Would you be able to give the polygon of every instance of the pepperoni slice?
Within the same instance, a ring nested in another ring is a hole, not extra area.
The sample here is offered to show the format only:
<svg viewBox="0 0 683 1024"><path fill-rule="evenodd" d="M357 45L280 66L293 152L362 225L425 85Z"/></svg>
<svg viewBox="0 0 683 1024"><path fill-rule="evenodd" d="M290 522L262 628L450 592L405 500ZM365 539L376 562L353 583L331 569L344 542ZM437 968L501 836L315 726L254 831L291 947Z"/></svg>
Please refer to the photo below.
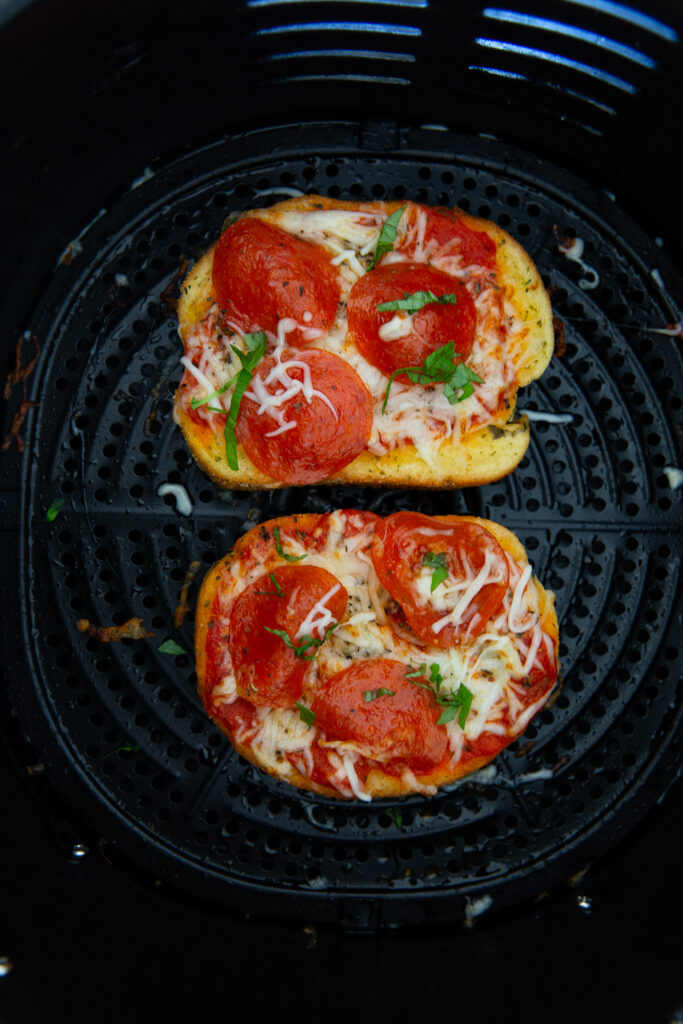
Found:
<svg viewBox="0 0 683 1024"><path fill-rule="evenodd" d="M495 538L483 527L471 522L447 522L414 512L400 512L386 518L375 532L372 549L372 560L382 585L401 606L411 628L418 637L440 648L446 648L478 636L501 605L507 591L509 572L505 554ZM447 570L448 576L431 592L434 574L441 563ZM451 614L449 621L441 621Z"/></svg>
<svg viewBox="0 0 683 1024"><path fill-rule="evenodd" d="M229 650L236 679L238 695L257 705L276 706L289 706L302 695L304 674L318 647L310 645L298 655L282 637L268 629L284 631L295 649L305 643L305 636L322 639L325 627L306 624L307 616L322 599L333 621L339 622L345 612L348 594L342 584L326 570L312 566L284 566L274 570L272 575L278 586L268 574L248 586L235 601L230 615ZM298 636L303 624L305 628L302 635Z"/></svg>
<svg viewBox="0 0 683 1024"><path fill-rule="evenodd" d="M457 212L444 207L433 208L411 204L408 211L407 230L394 248L409 257L413 257L418 244L429 259L450 256L459 256L464 266L478 265L490 271L496 269L496 243L486 232L472 229ZM424 219L424 228L418 231L416 224L418 216Z"/></svg>
<svg viewBox="0 0 683 1024"><path fill-rule="evenodd" d="M404 761L413 771L426 772L438 765L446 753L447 735L445 727L436 725L442 709L431 700L427 692L407 679L405 664L389 659L373 659L357 662L323 682L312 700L312 709L316 716L315 724L337 740L353 742L359 746L363 755L382 762L397 760ZM371 694L380 689L393 691L393 696L384 695L368 700L365 694Z"/></svg>
<svg viewBox="0 0 683 1024"><path fill-rule="evenodd" d="M424 263L403 262L385 264L359 278L350 291L347 309L349 331L357 348L368 361L388 376L402 367L421 366L430 354L450 341L454 342L455 352L465 359L472 350L477 320L476 309L467 289L451 276ZM456 303L429 303L412 314L402 311L378 311L377 306L419 291L430 291L436 296L455 295Z"/></svg>
<svg viewBox="0 0 683 1024"><path fill-rule="evenodd" d="M357 373L340 357L319 348L300 351L284 351L279 360L274 355L262 360L242 401L236 427L236 437L253 463L263 472L280 481L291 484L312 483L329 477L352 461L365 448L372 426L372 398Z"/></svg>
<svg viewBox="0 0 683 1024"><path fill-rule="evenodd" d="M291 235L283 230L260 219L245 217L227 227L216 244L213 259L212 280L217 302L235 318L243 330L260 328L276 333L278 321L290 317L300 326L287 334L288 344L301 345L313 339L305 333L307 329L329 330L335 319L340 298L340 285L337 270L330 263L330 253L321 246Z"/></svg>

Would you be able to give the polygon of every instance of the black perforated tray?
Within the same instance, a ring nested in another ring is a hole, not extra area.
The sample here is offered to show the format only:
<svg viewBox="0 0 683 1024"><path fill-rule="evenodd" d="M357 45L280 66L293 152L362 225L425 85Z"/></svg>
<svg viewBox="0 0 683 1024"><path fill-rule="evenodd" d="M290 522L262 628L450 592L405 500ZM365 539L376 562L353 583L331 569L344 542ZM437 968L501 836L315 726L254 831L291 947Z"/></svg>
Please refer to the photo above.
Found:
<svg viewBox="0 0 683 1024"><path fill-rule="evenodd" d="M49 281L28 328L40 342L41 360L30 381L25 455L13 462L21 505L15 548L4 551L8 572L18 570L17 601L3 627L14 674L9 697L46 776L76 812L91 843L104 836L130 861L213 904L312 919L354 921L369 926L461 917L467 901L490 895L494 908L537 893L614 843L669 786L681 764L678 644L682 491L671 490L664 468L680 466L682 370L678 340L652 331L679 319L680 284L658 246L621 213L613 200L552 167L490 140L404 129L393 153L379 152L355 125L325 124L259 131L191 154L145 180L92 223ZM436 494L320 487L260 494L220 492L196 469L172 420L172 395L180 377L177 327L162 296L184 255L194 259L217 236L226 213L274 201L293 189L347 197L403 198L462 207L505 226L535 257L566 335L566 350L520 398L520 409L572 415L571 423L533 422L529 452L514 475L484 488ZM173 657L157 650L168 636L192 650L192 615L176 635L171 622L186 568L196 558L207 566L224 554L243 530L272 515L337 507L475 513L502 522L518 533L542 582L556 592L561 632L561 687L551 705L486 772L428 798L401 800L402 828L386 813L396 802L345 803L294 791L243 762L204 716L196 692L191 654ZM135 614L156 633L153 640L102 645L76 631L77 619L121 624ZM559 251L556 237L575 234L585 240L584 260L597 272L599 283ZM194 504L192 517L184 518L156 490L165 481L183 483ZM46 522L45 512L58 495L66 500L56 521Z"/></svg>

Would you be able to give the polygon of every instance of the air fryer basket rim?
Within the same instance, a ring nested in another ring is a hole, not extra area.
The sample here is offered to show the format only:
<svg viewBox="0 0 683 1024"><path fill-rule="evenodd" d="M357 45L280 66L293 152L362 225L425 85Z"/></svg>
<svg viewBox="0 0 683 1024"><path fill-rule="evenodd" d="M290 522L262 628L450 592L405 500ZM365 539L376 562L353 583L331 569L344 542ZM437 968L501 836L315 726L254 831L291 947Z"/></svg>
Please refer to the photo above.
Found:
<svg viewBox="0 0 683 1024"><path fill-rule="evenodd" d="M373 183L393 188L404 173L413 189L426 191L425 201L438 200L440 190L470 203L474 213L485 204L512 219L511 230L515 235L514 223L527 225L529 239L544 239L544 270L567 296L559 300L560 315L565 314L571 344L578 350L570 358L577 379L591 373L580 366L594 350L581 333L584 326L572 327L572 305L582 298L579 277L550 248L550 216L565 199L565 227L580 225L591 247L591 238L601 238L616 261L613 270L604 269L604 277L623 272L625 250L634 280L620 287L644 289L640 322L658 308L661 315L673 315L677 303L652 284L651 268L666 276L667 288L673 280L672 269L656 246L604 195L560 170L516 151L517 170L506 169L511 150L492 140L402 128L399 153L362 149L363 131L357 123L285 127L246 133L242 138L209 146L156 172L155 177L121 199L112 211L95 223L83 237L85 267L79 268L78 255L71 267L59 268L31 322L41 337L50 336L50 345L44 345L41 364L32 380L32 397L38 397L40 380L57 384L53 392L55 404L66 402L70 414L62 422L74 424L56 441L61 426L56 412L39 410L28 425L35 434L28 450L37 452L37 463L13 461L12 468L18 486L20 472L31 493L24 508L22 553L24 594L27 609L43 610L40 601L36 602L35 582L25 577L30 564L39 575L42 552L52 550L61 561L57 576L69 570L67 555L84 573L88 571L87 555L109 572L104 555L95 556L97 546L102 547L102 535L82 541L93 549L79 551L80 539L59 540L59 533L69 532L69 520L61 514L52 534L40 520L51 490L69 478L72 486L66 492L67 501L76 505L75 495L98 486L89 476L111 463L114 456L101 454L109 441L98 439L98 433L122 417L114 399L117 385L126 380L127 396L149 411L144 394L133 395L128 384L135 381L132 366L142 369L146 350L165 350L156 359L164 365L173 359L173 327L159 309L158 294L177 266L177 248L193 247L194 256L218 231L228 198L241 207L258 205L259 179L268 179L268 188L282 186L279 176L282 166L289 168L286 172L314 191L348 190L360 181L369 186ZM111 796L110 778L102 769L106 764L126 778L126 752L109 757L105 750L91 756L79 748L78 731L63 721L72 712L84 718L103 714L86 704L79 711L78 700L93 699L76 684L77 697L63 693L64 706L50 706L46 682L46 651L43 639L53 638L49 657L64 658L59 628L42 638L28 617L19 622L18 609L12 609L13 620L2 627L8 636L10 656L17 667L9 693L18 710L21 724L34 746L39 735L37 754L56 778L67 772L61 789L73 807L88 804L92 822L102 834L115 840L125 855L137 859L134 850L145 846L145 859L152 869L184 888L182 873L189 865L203 880L190 890L217 903L225 899L225 873L208 864L206 858L177 848L163 833L164 824L149 828L143 821L131 823L129 812ZM434 886L427 891L414 889L383 890L381 894L347 882L335 890L337 899L330 899L330 889L319 890L298 880L293 884L284 873L279 883L251 881L242 874L238 885L231 885L227 903L267 914L335 920L350 914L349 905L359 905L358 918L385 924L461 916L465 899L484 892L493 894L495 905L534 894L542 877L520 868L510 874L516 894L505 893L505 884L491 877L477 882L475 869L466 884L454 885L452 880L443 887ZM130 452L141 451L145 443L153 449L135 465L149 464L139 481L121 466L121 495L128 491L121 509L127 516L130 504L143 510L155 507L153 490L146 488L150 465L158 475L162 462L171 474L175 465L188 475L189 485L198 493L206 488L197 472L175 454L167 429L152 438L144 435L135 403L119 398L128 407L122 420L129 423L128 442ZM612 802L609 811L609 844L617 840L669 786L680 763L680 743L671 741L671 721L667 719L663 747L639 777L637 787ZM497 492L495 487L485 494L454 495L455 511L492 509L491 519L507 512L506 523L532 531L528 535L537 537L532 524L539 512L549 513L538 496L536 512L520 507L517 491ZM215 556L222 554L220 526L209 540L199 538L202 530L211 532L213 521L226 506L225 501L212 495L196 508L197 524L178 545L178 522L169 508L160 509L160 525L177 530L170 546L212 545ZM593 857L604 845L605 822L601 827L591 822L569 840L545 877L557 880L585 857ZM259 788L269 801L282 804L275 817L296 806L316 804L311 798L282 796L277 783L255 779L249 769L231 764L229 753L222 752L220 764L228 774L236 770L243 781L244 793L230 797L235 806L243 799L254 799ZM111 289L114 264L123 259L118 273L130 277L131 295L124 295L121 308L113 301L94 331L95 346L84 344L84 334L74 326L74 316L86 322L97 304L93 289ZM85 476L80 482L80 445L68 452L69 440L90 428L78 428L75 416L92 415L98 404L89 406L91 413L83 412L86 397L98 393L104 427L95 422L87 441L89 452L98 451L100 456L83 469ZM554 395L577 399L571 388L571 375L560 366L560 379L554 391L541 384L531 401L550 401ZM414 830L392 836L389 847L398 851L430 840L421 823ZM23 631L26 654L33 659L31 677L44 680L34 691L17 684L26 672L15 639ZM606 328L615 360L631 358L630 347L620 335L622 327ZM129 361L123 368L114 370L116 381L96 385L98 376L106 376L96 361L118 359L123 355ZM649 535L661 536L670 521L665 509L658 509L648 526ZM357 852L369 845L356 830L350 840L349 825L340 826L340 843L346 828L346 843ZM50 569L49 592L74 601L73 585L66 591ZM85 599L99 603L101 611L107 612L106 589L98 582ZM78 654L82 668L110 655L92 649ZM141 545L119 534L123 524L114 507L113 521L118 524L113 536L117 544ZM75 360L71 381L58 386L56 381L66 379L57 363ZM103 511L95 513L91 528L106 530L107 495ZM291 502L292 498L265 498L259 510L263 519L274 501ZM660 483L643 480L660 502L666 497ZM418 822L420 799L406 801L407 810ZM572 524L556 510L552 510L560 533ZM197 204L192 192L200 196L208 211L205 219L197 215ZM187 679L171 699L189 700ZM164 236L159 211L165 205L170 227ZM282 836L289 835L288 844L304 842L281 824ZM525 215L514 213L521 206L508 204L505 196L517 195ZM556 572L558 555L549 550L548 571ZM648 364L659 357L649 349L637 357ZM569 485L572 472L565 468L555 482ZM94 676L111 679L110 668L93 668ZM599 316L594 304L588 306L592 319L609 319L603 309ZM333 497L314 490L312 500L321 504ZM619 301L613 296L599 300L608 311ZM652 394L648 379L636 383L646 396ZM588 507L582 518L582 530L595 512ZM131 488L142 487L144 494L131 502ZM164 451L157 455L153 448L160 437L164 439ZM649 548L645 561L655 563L660 556ZM224 194L220 205L209 206L211 196ZM157 381L168 389L168 372L167 368ZM547 433L538 428L538 444L548 441ZM89 723L87 729L106 733L106 727ZM615 557L628 562L628 551L615 551ZM629 537L636 533L620 520L620 527ZM184 553L176 553L174 568L178 571ZM253 808L254 821L262 819L265 812ZM673 440L662 437L655 452ZM51 717L61 737L45 723ZM151 265L163 250L162 266ZM680 536L672 554L680 558ZM142 273L146 280L134 282L134 273ZM63 325L61 334L53 324L55 317ZM146 244L136 251L127 241ZM68 460L79 463L74 470L66 467ZM539 207L539 213L529 215L529 207ZM321 130L326 136L325 146L320 145ZM74 620L78 614L75 608L67 614ZM121 348L119 342L126 337L130 344ZM503 494L503 504L497 504L496 494ZM27 541L30 524L35 539ZM242 809L238 820L249 821ZM334 811L322 810L333 821ZM477 802L479 795L470 793L468 797ZM445 173L451 176L447 181L438 180ZM4 556L15 562L15 552ZM164 692L157 679L157 694ZM161 397L157 410L168 399ZM542 539L537 550L545 551ZM227 833L228 847L234 839ZM141 522L150 522L146 512ZM629 431L633 425L629 410ZM619 369L622 376L631 370ZM214 769L221 778L221 767ZM460 827L453 824L454 835ZM381 842L386 845L384 829ZM133 327L142 322L143 329Z"/></svg>

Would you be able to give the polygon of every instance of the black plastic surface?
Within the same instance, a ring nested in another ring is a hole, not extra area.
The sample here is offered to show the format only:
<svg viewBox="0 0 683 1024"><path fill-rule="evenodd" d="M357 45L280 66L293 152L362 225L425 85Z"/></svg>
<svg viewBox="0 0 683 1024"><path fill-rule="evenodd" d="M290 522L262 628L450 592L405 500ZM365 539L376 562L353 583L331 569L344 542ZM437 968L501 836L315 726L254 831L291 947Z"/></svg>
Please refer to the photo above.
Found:
<svg viewBox="0 0 683 1024"><path fill-rule="evenodd" d="M578 886L560 888L541 902L483 916L467 931L457 925L378 935L349 934L308 921L286 924L203 910L190 900L179 901L166 885L138 885L111 863L110 845L76 862L69 855L69 844L82 835L64 836L29 796L26 787L42 789L38 777L20 779L4 750L0 749L5 824L0 852L0 873L5 881L0 929L0 955L10 959L13 970L0 981L0 1018L4 1024L86 1024L95 1015L102 1024L164 1020L170 1024L224 1016L296 1020L311 1016L335 1022L372 1015L404 1024L448 1011L456 1000L458 1016L533 1024L618 1021L622 1024L672 1024L683 1016L678 935L683 902L677 883L683 830L681 782L614 851L594 864Z"/></svg>
<svg viewBox="0 0 683 1024"><path fill-rule="evenodd" d="M6 652L17 660L9 695L48 775L66 802L85 810L92 831L113 841L127 859L214 905L369 927L462 918L467 901L490 895L496 908L535 895L613 844L665 790L681 767L679 609L681 491L672 491L663 469L680 464L681 361L677 339L652 332L679 318L676 275L659 250L616 206L613 199L507 146L445 133L401 131L391 154L373 152L360 125L319 125L259 132L199 151L145 179L94 220L55 270L29 326L42 348L29 393L41 405L27 415L27 453L15 463L23 508L19 525L20 601L8 619ZM339 196L405 197L467 208L501 223L531 251L551 288L556 315L564 322L568 349L520 399L521 409L572 415L571 424L534 423L530 452L512 477L481 489L442 494L316 488L261 494L218 493L193 464L171 419L172 393L180 377L175 325L161 296L184 254L194 258L216 237L226 212L272 201L293 188ZM208 565L226 551L244 528L274 514L342 506L475 513L499 520L519 534L543 582L558 593L563 685L557 698L487 774L428 800L416 797L403 802L403 828L396 828L380 800L368 807L311 797L263 775L239 759L203 716L195 693L191 657L162 655L157 646L170 635L191 651L191 617L177 636L170 625L185 570L194 558ZM104 646L76 632L77 619L120 624L135 614L157 633L154 640ZM195 505L187 520L155 494L164 481L184 483ZM558 250L557 233L579 235L600 282ZM44 514L57 495L66 499L58 518L49 524Z"/></svg>

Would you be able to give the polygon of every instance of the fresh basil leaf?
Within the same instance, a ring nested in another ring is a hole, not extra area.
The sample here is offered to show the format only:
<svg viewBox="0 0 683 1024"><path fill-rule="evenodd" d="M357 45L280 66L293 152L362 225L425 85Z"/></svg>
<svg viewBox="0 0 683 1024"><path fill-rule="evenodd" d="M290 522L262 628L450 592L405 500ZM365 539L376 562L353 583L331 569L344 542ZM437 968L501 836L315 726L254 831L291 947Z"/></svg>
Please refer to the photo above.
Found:
<svg viewBox="0 0 683 1024"><path fill-rule="evenodd" d="M434 569L431 582L430 591L432 594L437 586L447 578L448 572L445 552L440 553L429 551L423 556L423 564Z"/></svg>
<svg viewBox="0 0 683 1024"><path fill-rule="evenodd" d="M448 576L448 569L439 566L433 573L430 588L430 593L433 593L440 584L445 581Z"/></svg>
<svg viewBox="0 0 683 1024"><path fill-rule="evenodd" d="M224 430L226 456L229 467L235 471L239 469L235 428L242 396L249 386L255 367L266 352L267 338L263 330L252 334L245 335L245 340L249 348L248 353L244 354L234 346L230 347L238 357L243 367L237 375L226 422Z"/></svg>
<svg viewBox="0 0 683 1024"><path fill-rule="evenodd" d="M418 678L424 675L426 671L427 667L426 663L422 663L419 667L411 672L407 672L405 678L409 679Z"/></svg>
<svg viewBox="0 0 683 1024"><path fill-rule="evenodd" d="M305 558L306 555L297 556L285 553L282 547L280 535L280 528L276 526L273 529L273 535L275 542L276 550L279 556L289 562L296 562Z"/></svg>
<svg viewBox="0 0 683 1024"><path fill-rule="evenodd" d="M226 391L235 383L239 375L240 374L235 374L232 378L209 395L199 399L192 399L191 404L192 409L195 409L207 403L223 394ZM223 413L226 411L222 407L219 411Z"/></svg>
<svg viewBox="0 0 683 1024"><path fill-rule="evenodd" d="M106 759L111 756L118 753L129 752L139 752L140 747L136 745L129 745L127 744L111 750L102 756L102 760Z"/></svg>
<svg viewBox="0 0 683 1024"><path fill-rule="evenodd" d="M423 557L423 564L429 567L436 568L447 568L446 554L443 552L439 552L427 551Z"/></svg>
<svg viewBox="0 0 683 1024"><path fill-rule="evenodd" d="M459 403L471 395L474 391L473 382L479 383L483 383L482 379L464 363L459 363L450 379L445 385L444 392L445 396L451 405Z"/></svg>
<svg viewBox="0 0 683 1024"><path fill-rule="evenodd" d="M234 389L224 430L226 457L229 467L236 472L239 468L237 452L237 442L235 432L235 428L242 396L250 384L252 375L249 370L241 370L237 376L237 380Z"/></svg>
<svg viewBox="0 0 683 1024"><path fill-rule="evenodd" d="M363 696L366 703L371 702L383 696L388 696L392 697L395 695L395 691L380 687L380 688L373 690L369 690L363 691Z"/></svg>
<svg viewBox="0 0 683 1024"><path fill-rule="evenodd" d="M232 350L237 354L243 369L252 371L266 350L267 344L267 337L264 330L245 334L244 339L248 350L246 354L242 352L233 345L231 345ZM239 377L239 372L210 394L200 399L193 399L190 406L195 409L222 395L235 384ZM210 410L224 413L224 408Z"/></svg>
<svg viewBox="0 0 683 1024"><path fill-rule="evenodd" d="M401 831L403 827L403 820L402 811L398 808L389 808L384 811L388 817Z"/></svg>
<svg viewBox="0 0 683 1024"><path fill-rule="evenodd" d="M320 648L325 642L333 630L338 626L338 622L334 621L326 630L322 638L318 639L308 635L302 636L299 644L295 644L290 638L286 631L269 627L264 627L267 632L277 636L293 651L295 656L304 660L315 660L318 654L305 654L311 647Z"/></svg>
<svg viewBox="0 0 683 1024"><path fill-rule="evenodd" d="M379 312L403 310L411 313L416 312L428 305L434 303L442 305L449 304L455 305L457 302L457 295L450 293L437 297L431 290L419 291L411 293L404 293L404 298L380 303L376 307Z"/></svg>
<svg viewBox="0 0 683 1024"><path fill-rule="evenodd" d="M428 690L435 702L445 708L437 721L438 725L446 724L457 717L460 728L464 729L473 699L473 693L462 683L455 692L439 692L443 681L439 664L433 661L430 666L430 673L431 685L417 681L415 678L418 674L422 675L426 669L426 664L420 666L419 672L406 673L406 678L411 678L414 684Z"/></svg>
<svg viewBox="0 0 683 1024"><path fill-rule="evenodd" d="M461 729L465 728L466 721L470 711L474 694L463 684L461 684L456 694L460 699L460 710L458 718L458 723Z"/></svg>
<svg viewBox="0 0 683 1024"><path fill-rule="evenodd" d="M251 333L244 334L244 340L250 352L255 351L262 345L267 345L267 334L262 330Z"/></svg>
<svg viewBox="0 0 683 1024"><path fill-rule="evenodd" d="M395 378L401 374L406 374L412 383L423 384L445 383L444 394L450 404L456 404L474 392L473 382L483 383L482 379L464 363L454 364L453 360L461 354L455 352L454 341L450 342L426 356L424 367L402 367L393 372L386 385L382 414L385 413L391 386Z"/></svg>
<svg viewBox="0 0 683 1024"><path fill-rule="evenodd" d="M264 596L270 596L281 597L284 593L283 589L277 581L273 573L269 573L269 578L276 590L272 591L256 591L256 594Z"/></svg>
<svg viewBox="0 0 683 1024"><path fill-rule="evenodd" d="M286 631L275 628L268 627L264 627L265 630L272 634L277 636L282 639L286 646L293 650L295 649L295 645L290 638Z"/></svg>
<svg viewBox="0 0 683 1024"><path fill-rule="evenodd" d="M294 706L299 710L299 715L301 720L310 727L313 726L315 719L315 713L308 707L298 702L294 702Z"/></svg>
<svg viewBox="0 0 683 1024"><path fill-rule="evenodd" d="M391 386L394 380L399 374L408 372L410 377L410 368L402 368L393 372L389 379L385 390L385 394L381 412L385 413ZM418 382L411 377L413 384Z"/></svg>
<svg viewBox="0 0 683 1024"><path fill-rule="evenodd" d="M185 649L180 646L174 639L166 639L158 648L159 652L172 655L182 655L187 653Z"/></svg>
<svg viewBox="0 0 683 1024"><path fill-rule="evenodd" d="M315 655L308 655L304 652L313 644L313 639L309 637L302 638L302 643L298 645L293 643L286 631L269 627L264 627L265 631L277 636L284 642L286 646L294 652L295 657L299 657L303 660L315 660Z"/></svg>
<svg viewBox="0 0 683 1024"><path fill-rule="evenodd" d="M406 206L404 205L388 217L384 223L380 232L374 256L368 267L368 271L372 270L384 254L392 250L396 237L398 225Z"/></svg>
<svg viewBox="0 0 683 1024"><path fill-rule="evenodd" d="M442 381L449 379L456 369L453 361L457 355L453 341L449 341L443 346L430 353L426 358L424 364L425 372L436 380Z"/></svg>
<svg viewBox="0 0 683 1024"><path fill-rule="evenodd" d="M431 682L435 683L436 687L438 693L440 686L443 681L441 673L439 664L435 662L430 664L430 678Z"/></svg>
<svg viewBox="0 0 683 1024"><path fill-rule="evenodd" d="M274 573L269 573L269 577L275 588L278 594L278 596L282 596L284 592L283 589L275 577Z"/></svg>
<svg viewBox="0 0 683 1024"><path fill-rule="evenodd" d="M45 514L45 520L48 522L53 522L59 514L65 502L65 498L56 498L50 505Z"/></svg>
<svg viewBox="0 0 683 1024"><path fill-rule="evenodd" d="M299 645L294 648L295 656L302 658L305 660L315 660L316 655L307 655L305 652L311 647L319 647L323 642L305 633L301 638Z"/></svg>

